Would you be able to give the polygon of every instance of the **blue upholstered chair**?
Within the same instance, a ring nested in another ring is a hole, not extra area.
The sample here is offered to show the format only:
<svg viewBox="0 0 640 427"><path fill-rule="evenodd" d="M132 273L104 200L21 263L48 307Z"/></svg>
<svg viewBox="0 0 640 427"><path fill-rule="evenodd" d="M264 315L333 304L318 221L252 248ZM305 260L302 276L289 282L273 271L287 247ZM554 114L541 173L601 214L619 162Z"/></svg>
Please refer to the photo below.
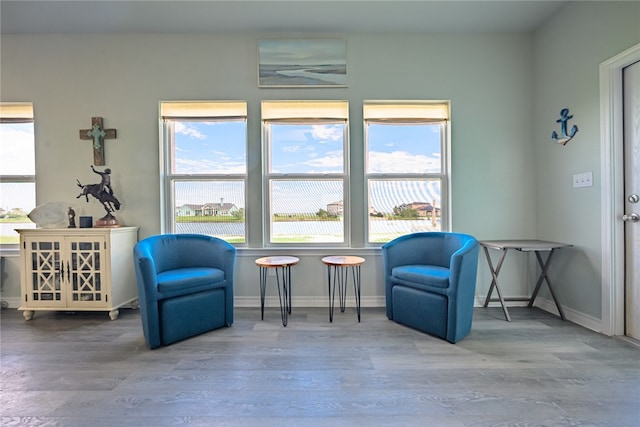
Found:
<svg viewBox="0 0 640 427"><path fill-rule="evenodd" d="M466 336L471 331L475 293L479 247L478 241L472 236L464 234L447 232L422 232L401 236L382 246L385 283L386 313L389 319L454 343Z"/></svg>
<svg viewBox="0 0 640 427"><path fill-rule="evenodd" d="M165 345L225 326L230 326L233 322L233 278L236 256L236 248L219 238L195 234L164 234L149 237L137 243L134 248L134 260L142 323L145 339L150 349Z"/></svg>

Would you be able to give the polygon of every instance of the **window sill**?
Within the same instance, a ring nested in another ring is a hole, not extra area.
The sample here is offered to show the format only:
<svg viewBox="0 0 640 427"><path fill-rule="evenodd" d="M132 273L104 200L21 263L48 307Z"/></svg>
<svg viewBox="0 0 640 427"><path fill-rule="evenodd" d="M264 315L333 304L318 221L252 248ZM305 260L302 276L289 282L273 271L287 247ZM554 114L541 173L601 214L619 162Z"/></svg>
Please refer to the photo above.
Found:
<svg viewBox="0 0 640 427"><path fill-rule="evenodd" d="M255 248L243 248L241 247L236 249L239 257L258 257L270 255L287 255L298 254L306 256L326 256L329 254L356 255L380 255L381 251L380 247L366 247L360 248L338 247L333 248L329 247L277 247Z"/></svg>
<svg viewBox="0 0 640 427"><path fill-rule="evenodd" d="M9 257L19 257L20 253L18 244L7 244L5 245L0 245L0 257L4 257L2 258Z"/></svg>

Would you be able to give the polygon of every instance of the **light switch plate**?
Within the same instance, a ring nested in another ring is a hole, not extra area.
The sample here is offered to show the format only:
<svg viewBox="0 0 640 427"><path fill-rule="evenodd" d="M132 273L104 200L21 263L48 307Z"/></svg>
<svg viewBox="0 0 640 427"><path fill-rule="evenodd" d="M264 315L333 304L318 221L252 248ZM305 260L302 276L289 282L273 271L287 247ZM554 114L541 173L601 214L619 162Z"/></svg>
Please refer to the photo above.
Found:
<svg viewBox="0 0 640 427"><path fill-rule="evenodd" d="M584 172L586 173L574 174L573 177L573 188L586 187L594 186L593 185L593 176L592 172Z"/></svg>

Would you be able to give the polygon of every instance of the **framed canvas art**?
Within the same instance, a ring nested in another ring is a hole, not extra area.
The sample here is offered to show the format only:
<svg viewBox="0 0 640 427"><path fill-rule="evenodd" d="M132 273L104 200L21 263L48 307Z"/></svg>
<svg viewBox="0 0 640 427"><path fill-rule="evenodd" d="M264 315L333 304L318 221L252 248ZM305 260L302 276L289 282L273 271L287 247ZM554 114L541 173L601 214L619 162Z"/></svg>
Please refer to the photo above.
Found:
<svg viewBox="0 0 640 427"><path fill-rule="evenodd" d="M259 62L259 87L346 87L347 66L346 61L346 41L338 39L286 39L282 40L261 40L258 46Z"/></svg>

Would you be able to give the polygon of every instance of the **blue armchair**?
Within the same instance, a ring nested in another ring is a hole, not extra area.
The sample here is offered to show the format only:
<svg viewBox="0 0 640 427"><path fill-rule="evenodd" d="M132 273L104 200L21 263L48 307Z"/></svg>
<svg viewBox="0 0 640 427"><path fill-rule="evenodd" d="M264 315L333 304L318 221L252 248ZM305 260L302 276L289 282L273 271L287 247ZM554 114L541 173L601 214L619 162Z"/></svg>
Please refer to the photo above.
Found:
<svg viewBox="0 0 640 427"><path fill-rule="evenodd" d="M386 309L387 318L454 343L466 336L471 331L475 293L479 247L479 242L472 236L458 233L442 232L422 232L401 236L382 246L385 283Z"/></svg>
<svg viewBox="0 0 640 427"><path fill-rule="evenodd" d="M236 258L236 248L223 240L213 237L195 234L164 234L149 237L140 241L135 245L133 253L143 332L148 345L151 349L166 345L233 323L233 277Z"/></svg>

